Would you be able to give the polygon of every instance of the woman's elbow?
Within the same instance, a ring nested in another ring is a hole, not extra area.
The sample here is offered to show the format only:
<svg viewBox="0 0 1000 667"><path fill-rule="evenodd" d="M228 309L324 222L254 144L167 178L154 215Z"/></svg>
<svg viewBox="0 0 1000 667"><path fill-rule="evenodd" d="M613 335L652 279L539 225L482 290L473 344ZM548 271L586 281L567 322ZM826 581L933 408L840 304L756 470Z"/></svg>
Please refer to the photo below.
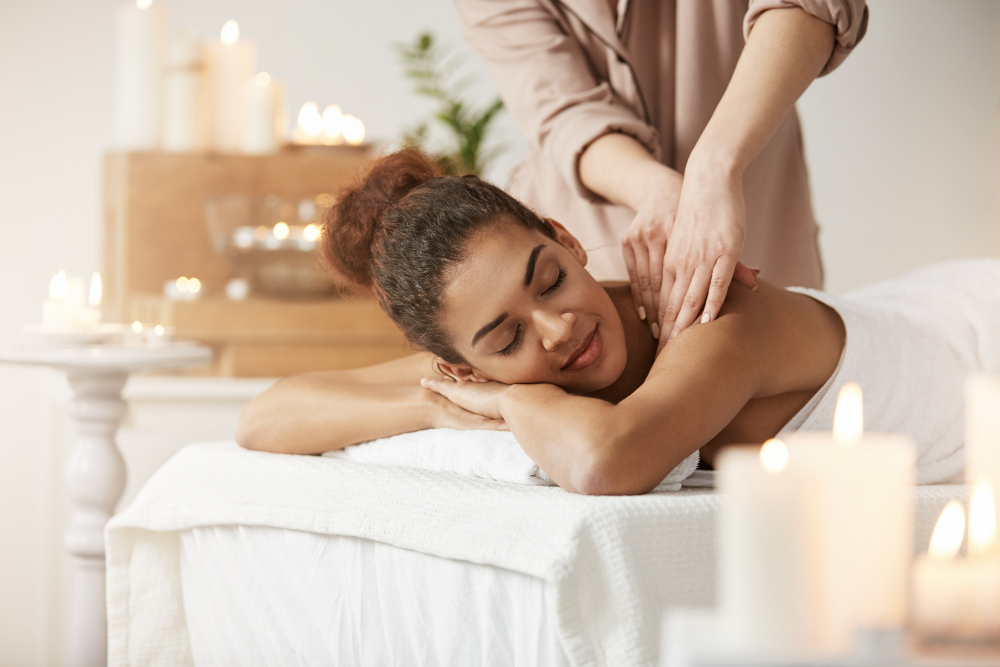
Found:
<svg viewBox="0 0 1000 667"><path fill-rule="evenodd" d="M581 464L574 473L572 482L575 492L586 495L640 495L652 490L658 482L649 482L648 471L624 463L620 448L604 443L596 443L581 459Z"/></svg>
<svg viewBox="0 0 1000 667"><path fill-rule="evenodd" d="M259 440L260 442L259 434L260 430L256 423L253 415L253 411L250 405L245 405L241 411L238 417L234 434L234 438L238 445L245 449L254 450L260 449Z"/></svg>

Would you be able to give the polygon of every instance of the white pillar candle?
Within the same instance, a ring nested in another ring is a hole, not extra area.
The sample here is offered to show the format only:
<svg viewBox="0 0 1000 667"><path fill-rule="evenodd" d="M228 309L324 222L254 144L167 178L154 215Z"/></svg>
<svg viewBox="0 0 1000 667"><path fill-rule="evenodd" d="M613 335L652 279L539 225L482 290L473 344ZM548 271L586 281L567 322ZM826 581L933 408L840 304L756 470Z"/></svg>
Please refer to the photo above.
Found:
<svg viewBox="0 0 1000 667"><path fill-rule="evenodd" d="M825 561L820 568L820 594L826 614L820 634L820 645L832 651L844 651L850 649L857 631L863 629L898 629L904 626L907 613L907 593L913 541L913 489L916 479L916 447L910 439L902 435L863 433L860 388L849 384L840 395L834 434L796 433L789 437L789 472L812 479L818 499L809 522L816 527L817 546Z"/></svg>
<svg viewBox="0 0 1000 667"><path fill-rule="evenodd" d="M815 558L807 538L811 487L804 475L791 473L788 468L788 451L780 441L770 440L762 448L738 447L724 449L719 458L719 487L723 497L718 546L719 572L719 605L725 630L721 633L731 650L752 653L774 653L804 650L814 643L817 623Z"/></svg>
<svg viewBox="0 0 1000 667"><path fill-rule="evenodd" d="M928 552L919 557L913 569L912 617L915 629L923 636L932 639L995 639L1000 637L1000 559L996 554L996 523L992 508L994 500L989 483L984 480L974 488L969 515L970 554L968 558L957 558L964 531L964 512L959 501L952 501L943 511L934 530Z"/></svg>
<svg viewBox="0 0 1000 667"><path fill-rule="evenodd" d="M96 325L100 320L101 312L100 308L101 290L100 276L96 271L91 282L89 307L85 299L85 284L83 278L67 276L63 269L51 279L48 299L43 302L42 323L44 329L56 331L69 331L87 329Z"/></svg>
<svg viewBox="0 0 1000 667"><path fill-rule="evenodd" d="M1000 376L983 373L974 373L967 378L965 386L966 410L965 441L966 481L985 479L989 480L994 489L1000 489Z"/></svg>
<svg viewBox="0 0 1000 667"><path fill-rule="evenodd" d="M275 95L276 86L267 72L259 72L253 80L246 83L244 93L242 151L249 154L263 154L272 153L278 149L277 130L278 101Z"/></svg>
<svg viewBox="0 0 1000 667"><path fill-rule="evenodd" d="M116 78L115 87L115 145L121 150L155 150L161 144L161 117L164 57L169 30L169 15L167 7L159 4L152 5L150 0L138 0L137 4L120 7L117 19Z"/></svg>
<svg viewBox="0 0 1000 667"><path fill-rule="evenodd" d="M165 72L163 149L172 152L194 152L204 150L208 147L207 106L204 48L200 39L192 33L186 33L171 42L168 52Z"/></svg>
<svg viewBox="0 0 1000 667"><path fill-rule="evenodd" d="M241 150L242 138L244 94L246 83L253 80L256 69L256 45L252 42L240 39L238 24L234 21L229 21L223 26L220 41L206 44L206 59L211 103L210 124L211 144L214 149L225 152L237 152Z"/></svg>

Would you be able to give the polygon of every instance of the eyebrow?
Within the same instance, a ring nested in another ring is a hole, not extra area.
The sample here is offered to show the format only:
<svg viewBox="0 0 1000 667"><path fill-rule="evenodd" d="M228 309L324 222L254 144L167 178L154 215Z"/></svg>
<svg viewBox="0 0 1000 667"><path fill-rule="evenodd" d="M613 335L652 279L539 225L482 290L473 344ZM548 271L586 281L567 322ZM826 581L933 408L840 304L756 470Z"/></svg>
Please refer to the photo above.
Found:
<svg viewBox="0 0 1000 667"><path fill-rule="evenodd" d="M510 313L504 312L496 318L476 332L471 345L475 347L480 340L494 330L507 319ZM541 244L532 249L527 263L524 281L525 288L530 285L532 281L537 259L540 253L547 245Z"/></svg>

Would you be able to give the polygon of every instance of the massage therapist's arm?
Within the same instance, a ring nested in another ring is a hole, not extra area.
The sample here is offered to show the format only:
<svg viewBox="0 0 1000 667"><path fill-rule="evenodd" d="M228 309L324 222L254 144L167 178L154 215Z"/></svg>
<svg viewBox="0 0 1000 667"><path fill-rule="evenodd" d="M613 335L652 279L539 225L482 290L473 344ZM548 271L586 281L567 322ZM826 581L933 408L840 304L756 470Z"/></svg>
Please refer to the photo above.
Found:
<svg viewBox="0 0 1000 667"><path fill-rule="evenodd" d="M384 437L431 428L484 429L506 429L502 423L466 411L436 393L418 386L420 378L436 376L431 354L419 353L405 358L362 369L308 373L283 379L245 405L237 422L236 441L245 448L279 453L300 454L317 454Z"/></svg>

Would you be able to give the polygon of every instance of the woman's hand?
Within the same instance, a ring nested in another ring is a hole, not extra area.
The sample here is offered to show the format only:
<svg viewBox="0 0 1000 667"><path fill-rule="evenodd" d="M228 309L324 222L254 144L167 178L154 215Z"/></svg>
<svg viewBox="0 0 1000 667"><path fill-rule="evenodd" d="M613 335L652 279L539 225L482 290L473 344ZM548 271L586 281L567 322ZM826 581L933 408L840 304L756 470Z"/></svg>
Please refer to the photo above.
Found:
<svg viewBox="0 0 1000 667"><path fill-rule="evenodd" d="M445 411L446 419L461 423L486 424L482 426L453 426L435 425L435 427L462 428L490 428L496 430L508 430L501 414L501 401L504 393L510 385L490 381L484 382L458 381L424 378L421 382L421 386L435 393L464 414Z"/></svg>
<svg viewBox="0 0 1000 667"><path fill-rule="evenodd" d="M703 167L692 154L685 177L676 217L671 229L664 258L658 310L655 317L659 325L659 351L670 340L693 323L701 312L703 323L715 319L725 299L729 285L739 265L737 277L742 283L749 272L738 262L745 236L745 207L741 173Z"/></svg>

